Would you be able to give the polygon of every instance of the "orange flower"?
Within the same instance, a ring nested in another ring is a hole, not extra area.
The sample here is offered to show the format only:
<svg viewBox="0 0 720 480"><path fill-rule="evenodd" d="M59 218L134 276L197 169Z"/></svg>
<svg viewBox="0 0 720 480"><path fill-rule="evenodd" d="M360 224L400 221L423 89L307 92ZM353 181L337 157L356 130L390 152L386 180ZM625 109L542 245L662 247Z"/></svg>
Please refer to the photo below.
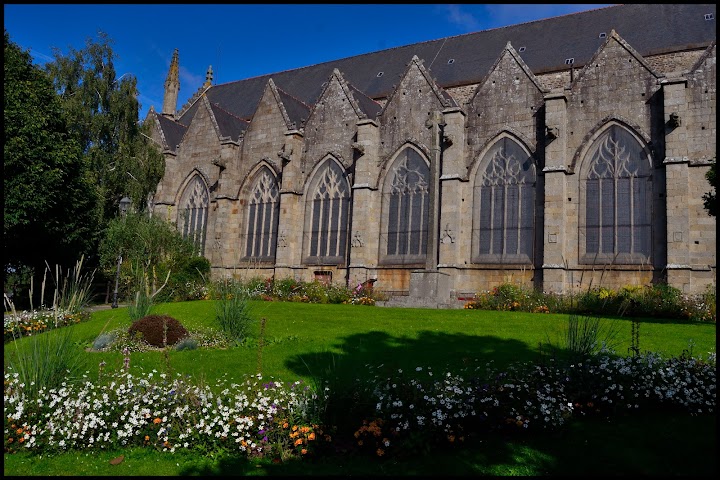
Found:
<svg viewBox="0 0 720 480"><path fill-rule="evenodd" d="M283 429L288 428L289 424L286 422L284 422L282 426Z"/></svg>
<svg viewBox="0 0 720 480"><path fill-rule="evenodd" d="M378 448L376 452L378 456L383 456L385 452L382 449Z"/></svg>
<svg viewBox="0 0 720 480"><path fill-rule="evenodd" d="M315 438L315 433L310 433L309 437L308 435L308 440L314 440Z"/></svg>
<svg viewBox="0 0 720 480"><path fill-rule="evenodd" d="M292 428L293 431L296 431L298 428L295 424Z"/></svg>
<svg viewBox="0 0 720 480"><path fill-rule="evenodd" d="M453 435L448 435L448 438L449 442L453 443L455 440L455 436Z"/></svg>
<svg viewBox="0 0 720 480"><path fill-rule="evenodd" d="M306 433L311 430L310 429L310 428L306 426L304 426L300 429L302 433Z"/></svg>
<svg viewBox="0 0 720 480"><path fill-rule="evenodd" d="M301 452L302 456L303 455L307 454L307 450L306 449L302 449Z"/></svg>
<svg viewBox="0 0 720 480"><path fill-rule="evenodd" d="M23 432L23 428L18 428L16 431L17 434L22 434Z"/></svg>
<svg viewBox="0 0 720 480"><path fill-rule="evenodd" d="M146 440L144 441L149 441L149 437L147 434L144 439Z"/></svg>
<svg viewBox="0 0 720 480"><path fill-rule="evenodd" d="M18 443L23 443L25 439L23 438L25 437L20 437L18 441L20 442Z"/></svg>
<svg viewBox="0 0 720 480"><path fill-rule="evenodd" d="M158 417L156 417L153 421L154 424L158 424L162 422L162 420Z"/></svg>
<svg viewBox="0 0 720 480"><path fill-rule="evenodd" d="M8 443L13 443L14 439L11 437L10 439L9 437Z"/></svg>
<svg viewBox="0 0 720 480"><path fill-rule="evenodd" d="M303 442L303 440L299 438L295 441L294 445L297 446L302 444Z"/></svg>

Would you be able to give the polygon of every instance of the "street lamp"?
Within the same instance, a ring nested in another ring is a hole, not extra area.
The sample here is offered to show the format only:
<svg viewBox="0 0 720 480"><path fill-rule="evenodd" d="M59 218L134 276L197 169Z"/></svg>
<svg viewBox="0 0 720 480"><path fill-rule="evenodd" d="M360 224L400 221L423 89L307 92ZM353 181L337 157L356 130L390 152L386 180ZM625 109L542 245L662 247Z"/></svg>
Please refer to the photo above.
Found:
<svg viewBox="0 0 720 480"><path fill-rule="evenodd" d="M115 286L111 308L118 308L118 288L119 284L120 270L122 262L122 257L121 252L118 256L118 259ZM121 216L125 216L129 208L131 203L131 199L126 196L120 200L119 205L119 209Z"/></svg>

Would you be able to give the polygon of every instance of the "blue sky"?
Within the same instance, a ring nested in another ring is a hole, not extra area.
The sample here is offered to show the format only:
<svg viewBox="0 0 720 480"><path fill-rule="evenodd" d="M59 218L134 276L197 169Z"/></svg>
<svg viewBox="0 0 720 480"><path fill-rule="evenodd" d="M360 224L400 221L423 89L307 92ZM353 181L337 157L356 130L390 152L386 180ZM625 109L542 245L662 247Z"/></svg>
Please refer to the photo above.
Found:
<svg viewBox="0 0 720 480"><path fill-rule="evenodd" d="M138 79L139 100L141 104L140 119L144 119L151 104L157 109L162 107L164 83L174 48L179 50L181 88L178 101L179 109L204 82L208 66L212 64L215 85L405 45L603 7L610 4L462 4L458 5L424 4L408 5L390 4L308 5L298 4L232 5L214 4L148 5L138 4L70 5L48 4L4 4L4 25L12 41L30 52L36 64L41 65L52 59L53 46L67 54L69 48L82 49L88 38L98 40L97 31L104 31L113 41L113 51L119 56L115 65L117 75L132 74Z"/></svg>

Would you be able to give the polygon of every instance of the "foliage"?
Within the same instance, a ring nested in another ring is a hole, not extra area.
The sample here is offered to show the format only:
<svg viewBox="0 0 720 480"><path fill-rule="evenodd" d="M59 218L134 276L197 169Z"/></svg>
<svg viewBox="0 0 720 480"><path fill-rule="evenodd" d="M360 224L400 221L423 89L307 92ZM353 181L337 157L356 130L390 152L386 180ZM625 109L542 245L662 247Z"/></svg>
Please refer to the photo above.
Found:
<svg viewBox="0 0 720 480"><path fill-rule="evenodd" d="M156 301L160 302L165 301L179 301L196 300L209 298L209 293L206 280L209 276L211 267L209 260L201 256L197 256L185 257L184 255L176 266L177 270L173 270L170 275L166 289L156 297Z"/></svg>
<svg viewBox="0 0 720 480"><path fill-rule="evenodd" d="M215 303L216 315L216 320L221 330L230 342L241 342L247 335L252 320L247 292L240 283L228 280L220 283L218 292L219 298Z"/></svg>
<svg viewBox="0 0 720 480"><path fill-rule="evenodd" d="M10 369L16 373L18 381L22 383L28 394L31 398L46 390L60 387L65 381L69 381L79 374L79 353L75 347L72 327L58 329L55 321L55 328L42 334L30 335L25 342L12 342L13 347L5 358L6 368ZM4 299L5 309L10 311L14 323L19 323L13 303L6 295ZM22 330L18 329L19 336L13 338L19 340L22 336Z"/></svg>
<svg viewBox="0 0 720 480"><path fill-rule="evenodd" d="M627 285L617 291L604 287L594 287L580 292L561 295L552 293L545 293L513 284L501 284L490 291L480 292L464 305L464 309L523 311L537 313L573 313L587 315L601 315L639 317L646 316L716 323L715 286L710 284L705 293L697 295L685 295L678 289L664 283L648 285Z"/></svg>
<svg viewBox="0 0 720 480"><path fill-rule="evenodd" d="M132 338L139 334L144 342L152 346L160 348L177 344L177 342L189 335L187 329L175 318L165 315L148 315L134 322L127 331Z"/></svg>
<svg viewBox="0 0 720 480"><path fill-rule="evenodd" d="M168 273L179 272L192 273L193 268L204 268L205 263L194 255L194 247L191 241L183 239L181 234L169 223L159 218L134 212L128 212L125 216L116 218L110 221L100 246L100 257L101 267L107 276L113 276L117 267L118 254L122 256L121 275L122 297L135 293L138 289L145 289L157 293ZM180 282L184 281L184 277L175 277ZM168 279L168 289L174 288Z"/></svg>
<svg viewBox="0 0 720 480"><path fill-rule="evenodd" d="M66 124L66 112L53 88L50 78L39 68L33 65L30 54L12 42L6 30L4 50L4 201L3 230L5 261L2 276L28 268L27 276L42 273L45 260L51 264L68 265L84 254L88 255L93 252L97 233L95 226L99 217L96 194L89 171L82 157L80 146L68 131Z"/></svg>
<svg viewBox="0 0 720 480"><path fill-rule="evenodd" d="M607 320L603 319L598 316L586 315L580 316L576 314L571 314L568 319L568 324L565 333L565 339L564 348L570 355L576 358L580 358L595 354L606 349L613 350L617 347L617 340L618 330L617 321Z"/></svg>
<svg viewBox="0 0 720 480"><path fill-rule="evenodd" d="M708 215L715 217L717 216L717 205L716 192L718 187L717 182L716 159L713 159L710 169L707 171L705 176L707 180L712 188L713 189L702 196L704 207L707 211Z"/></svg>
<svg viewBox="0 0 720 480"><path fill-rule="evenodd" d="M94 270L88 274L82 272L84 257L83 255L76 263L74 268L67 273L63 278L61 266L56 265L54 279L56 287L53 302L53 309L67 311L72 314L76 314L81 312L89 305L92 298L92 285L94 277Z"/></svg>
<svg viewBox="0 0 720 480"><path fill-rule="evenodd" d="M136 77L130 72L117 76L114 65L117 57L112 48L113 40L103 32L99 32L97 40L90 38L86 40L84 48L78 50L70 46L66 55L57 48L53 50L53 61L46 64L45 69L53 81L53 85L61 100L71 134L80 146L86 164L90 167L92 183L100 199L103 223L116 216L118 203L123 196L129 195L138 211L144 211L150 195L154 192L163 172L164 162L156 147L147 141L138 124L139 107Z"/></svg>
<svg viewBox="0 0 720 480"><path fill-rule="evenodd" d="M380 373L358 384L357 392L370 415L357 417L354 433L338 431L324 422L323 413L334 392L325 388L316 390L300 381L283 382L252 375L239 382L226 376L211 387L193 382L188 377L130 371L126 368L108 374L102 381L71 384L31 395L12 370L5 373L5 452L13 452L18 444L41 454L138 446L169 452L187 450L205 454L232 453L251 458L265 458L280 461L323 453L322 442L341 445L351 437L353 452L393 458L431 454L438 447L459 445L472 436L489 434L514 435L544 431L554 432L566 427L573 417L625 415L645 411L701 413L716 413L716 355L706 358L683 355L669 358L650 353L624 359L601 353L580 358L580 362L513 363L506 369L476 366L461 372L437 372L420 365L411 372ZM351 417L362 412L350 403L344 412Z"/></svg>

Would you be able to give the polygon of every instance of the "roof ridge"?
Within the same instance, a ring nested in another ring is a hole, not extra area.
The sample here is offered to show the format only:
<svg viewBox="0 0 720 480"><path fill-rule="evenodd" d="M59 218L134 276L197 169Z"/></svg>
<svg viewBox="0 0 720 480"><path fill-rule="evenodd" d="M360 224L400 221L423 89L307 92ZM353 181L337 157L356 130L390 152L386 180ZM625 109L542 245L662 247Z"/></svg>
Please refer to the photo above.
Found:
<svg viewBox="0 0 720 480"><path fill-rule="evenodd" d="M579 15L610 8L622 6L627 4L615 4L592 9L558 15L509 25L481 30L416 42L397 46L379 50L374 50L369 52L338 58L304 66L277 71L218 84L213 86L222 86L253 79L259 79L264 77L277 75L289 72L299 71L304 69L311 68L326 64L340 62L338 61L348 60L375 54L434 42L445 41L448 39L455 38L516 27L533 23L546 21L573 15Z"/></svg>

